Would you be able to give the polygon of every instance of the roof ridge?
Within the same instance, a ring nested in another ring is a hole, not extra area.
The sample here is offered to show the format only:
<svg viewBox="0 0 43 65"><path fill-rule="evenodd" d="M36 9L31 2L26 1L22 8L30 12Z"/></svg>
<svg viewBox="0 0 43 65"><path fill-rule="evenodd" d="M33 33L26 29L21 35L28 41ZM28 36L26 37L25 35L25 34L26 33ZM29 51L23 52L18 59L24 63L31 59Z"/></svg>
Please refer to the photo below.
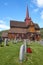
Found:
<svg viewBox="0 0 43 65"><path fill-rule="evenodd" d="M23 21L19 21L15 20L11 20L9 21L16 22L25 22Z"/></svg>

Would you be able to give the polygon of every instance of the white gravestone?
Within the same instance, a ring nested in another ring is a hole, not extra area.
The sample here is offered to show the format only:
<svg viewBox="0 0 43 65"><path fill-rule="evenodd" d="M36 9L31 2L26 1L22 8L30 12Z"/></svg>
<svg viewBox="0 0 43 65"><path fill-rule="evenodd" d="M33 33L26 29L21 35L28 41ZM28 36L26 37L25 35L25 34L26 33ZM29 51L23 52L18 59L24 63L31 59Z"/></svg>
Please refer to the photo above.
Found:
<svg viewBox="0 0 43 65"><path fill-rule="evenodd" d="M22 63L25 58L26 52L26 40L24 40L24 44L22 44L20 48L20 52L19 59L21 63Z"/></svg>
<svg viewBox="0 0 43 65"><path fill-rule="evenodd" d="M8 43L8 39L6 37L5 40L4 46L6 46Z"/></svg>
<svg viewBox="0 0 43 65"><path fill-rule="evenodd" d="M22 63L22 62L24 59L25 49L25 45L23 43L20 48L20 52L19 59L21 63Z"/></svg>

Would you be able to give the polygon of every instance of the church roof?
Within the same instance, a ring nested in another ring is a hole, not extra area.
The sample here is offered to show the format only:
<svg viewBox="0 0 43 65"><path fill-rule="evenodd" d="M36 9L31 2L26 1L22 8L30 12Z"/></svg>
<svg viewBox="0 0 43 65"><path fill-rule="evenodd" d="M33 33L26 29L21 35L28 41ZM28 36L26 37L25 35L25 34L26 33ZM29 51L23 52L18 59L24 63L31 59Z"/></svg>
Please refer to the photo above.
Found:
<svg viewBox="0 0 43 65"><path fill-rule="evenodd" d="M19 21L15 21L11 20L10 23L10 27L15 27L26 28L27 27L31 25L26 26L26 23L24 22ZM35 28L36 29L40 29L39 25L35 23L33 23L33 24Z"/></svg>
<svg viewBox="0 0 43 65"><path fill-rule="evenodd" d="M35 29L39 29L40 31L40 28L38 24L34 24L35 28Z"/></svg>
<svg viewBox="0 0 43 65"><path fill-rule="evenodd" d="M26 22L16 21L11 20L10 23L10 27L27 27L25 23Z"/></svg>

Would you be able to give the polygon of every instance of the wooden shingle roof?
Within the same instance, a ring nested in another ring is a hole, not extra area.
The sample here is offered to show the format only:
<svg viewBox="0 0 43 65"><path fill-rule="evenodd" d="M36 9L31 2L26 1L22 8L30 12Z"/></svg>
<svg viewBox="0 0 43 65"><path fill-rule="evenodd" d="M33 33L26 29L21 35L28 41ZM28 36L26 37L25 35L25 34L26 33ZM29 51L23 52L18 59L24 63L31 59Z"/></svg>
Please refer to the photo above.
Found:
<svg viewBox="0 0 43 65"><path fill-rule="evenodd" d="M27 27L25 23L26 22L16 21L11 20L10 23L10 27Z"/></svg>
<svg viewBox="0 0 43 65"><path fill-rule="evenodd" d="M40 28L38 24L34 24L35 28L35 29L40 30Z"/></svg>
<svg viewBox="0 0 43 65"><path fill-rule="evenodd" d="M15 27L26 28L29 26L31 25L29 25L27 26L25 22L19 21L15 21L11 20L10 23L10 27ZM40 29L39 25L35 23L33 23L33 24L35 28L36 29Z"/></svg>

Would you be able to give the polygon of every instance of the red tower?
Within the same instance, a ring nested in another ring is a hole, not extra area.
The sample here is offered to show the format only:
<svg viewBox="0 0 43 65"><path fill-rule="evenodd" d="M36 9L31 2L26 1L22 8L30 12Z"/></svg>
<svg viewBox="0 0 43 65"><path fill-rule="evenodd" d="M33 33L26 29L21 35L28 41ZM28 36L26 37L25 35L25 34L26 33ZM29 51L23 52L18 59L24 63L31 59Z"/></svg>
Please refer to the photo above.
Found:
<svg viewBox="0 0 43 65"><path fill-rule="evenodd" d="M26 16L25 21L26 25L29 25L31 20L30 16L29 18L28 6L27 7L26 12Z"/></svg>

